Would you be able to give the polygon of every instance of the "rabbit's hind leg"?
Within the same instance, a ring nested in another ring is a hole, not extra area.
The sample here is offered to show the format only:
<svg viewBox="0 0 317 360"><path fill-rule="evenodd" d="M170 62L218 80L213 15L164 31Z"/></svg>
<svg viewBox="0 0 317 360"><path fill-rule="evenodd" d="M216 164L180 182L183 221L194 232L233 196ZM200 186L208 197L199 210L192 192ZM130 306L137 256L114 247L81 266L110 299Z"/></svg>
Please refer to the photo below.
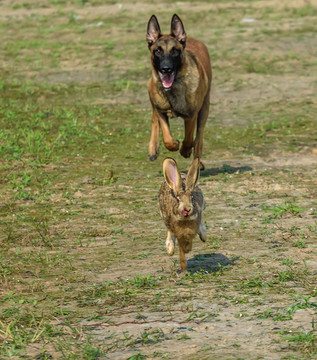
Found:
<svg viewBox="0 0 317 360"><path fill-rule="evenodd" d="M199 236L201 240L201 241L205 242L207 238L206 230L206 226L202 224L200 224L199 231Z"/></svg>
<svg viewBox="0 0 317 360"><path fill-rule="evenodd" d="M182 272L186 272L187 264L185 256L185 254L184 250L180 244L179 248L180 264Z"/></svg>

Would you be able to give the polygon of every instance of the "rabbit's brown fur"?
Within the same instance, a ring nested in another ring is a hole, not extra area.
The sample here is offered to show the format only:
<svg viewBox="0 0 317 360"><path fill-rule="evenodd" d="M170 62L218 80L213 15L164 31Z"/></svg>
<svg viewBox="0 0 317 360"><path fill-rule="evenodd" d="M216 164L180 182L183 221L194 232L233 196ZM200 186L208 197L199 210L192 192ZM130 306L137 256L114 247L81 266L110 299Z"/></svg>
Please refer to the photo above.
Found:
<svg viewBox="0 0 317 360"><path fill-rule="evenodd" d="M201 189L196 184L199 177L199 158L194 159L187 175L180 174L175 160L168 158L164 160L163 169L165 180L162 184L159 193L159 200L160 212L168 231L166 242L166 248L169 255L174 255L175 238L178 240L181 266L182 271L186 271L186 263L185 254L192 250L192 241L197 233L202 241L206 241L206 229L202 222L202 213L205 207L205 203Z"/></svg>

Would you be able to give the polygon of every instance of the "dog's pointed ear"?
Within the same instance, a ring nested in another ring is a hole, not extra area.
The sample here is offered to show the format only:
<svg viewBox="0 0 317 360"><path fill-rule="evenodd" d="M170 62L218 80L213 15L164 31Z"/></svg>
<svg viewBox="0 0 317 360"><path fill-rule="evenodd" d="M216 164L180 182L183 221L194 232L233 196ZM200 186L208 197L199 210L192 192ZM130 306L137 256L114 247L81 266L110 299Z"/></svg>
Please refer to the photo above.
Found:
<svg viewBox="0 0 317 360"><path fill-rule="evenodd" d="M153 43L157 41L160 36L162 35L158 21L155 15L152 15L148 23L147 29L147 33L146 37L147 41L149 47L151 47Z"/></svg>
<svg viewBox="0 0 317 360"><path fill-rule="evenodd" d="M179 18L177 14L174 14L171 21L171 35L174 36L185 48L186 40L186 33L182 22L180 18Z"/></svg>

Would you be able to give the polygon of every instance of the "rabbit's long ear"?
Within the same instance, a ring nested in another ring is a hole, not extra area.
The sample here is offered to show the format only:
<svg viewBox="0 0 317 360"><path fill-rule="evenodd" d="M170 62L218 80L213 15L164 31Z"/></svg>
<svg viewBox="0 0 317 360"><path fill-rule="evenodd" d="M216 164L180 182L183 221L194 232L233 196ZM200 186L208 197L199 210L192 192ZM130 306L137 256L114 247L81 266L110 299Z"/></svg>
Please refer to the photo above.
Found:
<svg viewBox="0 0 317 360"><path fill-rule="evenodd" d="M163 172L165 180L169 187L176 192L182 188L182 182L180 174L175 160L171 158L166 158L163 163Z"/></svg>
<svg viewBox="0 0 317 360"><path fill-rule="evenodd" d="M200 170L200 160L199 158L195 158L192 163L188 171L186 179L186 189L190 190L190 191L194 190L195 187L199 178Z"/></svg>

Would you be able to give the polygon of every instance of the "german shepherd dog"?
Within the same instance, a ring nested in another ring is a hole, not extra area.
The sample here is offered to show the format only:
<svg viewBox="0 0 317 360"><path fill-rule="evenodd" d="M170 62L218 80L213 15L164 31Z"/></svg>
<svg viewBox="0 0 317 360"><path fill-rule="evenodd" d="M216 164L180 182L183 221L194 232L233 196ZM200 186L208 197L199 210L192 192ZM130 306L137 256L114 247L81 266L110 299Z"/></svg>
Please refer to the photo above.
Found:
<svg viewBox="0 0 317 360"><path fill-rule="evenodd" d="M151 137L148 150L149 159L153 161L158 157L159 149L159 128L161 128L163 141L166 148L171 151L177 151L179 147L179 141L172 138L169 125L169 118L181 116L184 120L185 134L179 153L186 158L190 156L194 147L194 158L202 158L203 132L208 117L210 100L210 91L212 74L210 60L207 48L203 43L192 38L187 38L182 21L175 13L171 21L171 34L162 34L156 16L152 15L148 23L147 32L147 43L151 53L152 75L148 82L148 89L153 111ZM201 164L201 170L205 165ZM195 129L196 136L194 141Z"/></svg>

